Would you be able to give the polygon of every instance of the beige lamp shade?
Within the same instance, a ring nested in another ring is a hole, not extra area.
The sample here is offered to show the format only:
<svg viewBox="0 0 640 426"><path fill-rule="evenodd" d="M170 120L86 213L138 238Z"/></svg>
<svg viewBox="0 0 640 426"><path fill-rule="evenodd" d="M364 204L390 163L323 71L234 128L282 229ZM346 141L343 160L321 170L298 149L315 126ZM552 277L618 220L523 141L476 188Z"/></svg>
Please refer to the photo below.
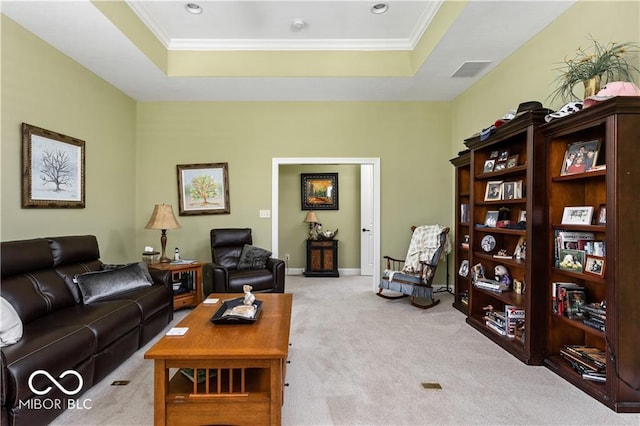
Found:
<svg viewBox="0 0 640 426"><path fill-rule="evenodd" d="M307 214L305 219L304 222L309 223L319 223L319 221L315 213L316 212L310 211Z"/></svg>
<svg viewBox="0 0 640 426"><path fill-rule="evenodd" d="M145 227L145 229L158 229L162 230L175 229L180 229L181 227L177 221L173 212L172 205L161 204L155 206L153 211L151 217Z"/></svg>
<svg viewBox="0 0 640 426"><path fill-rule="evenodd" d="M166 255L166 244L167 240L166 233L166 229L180 229L181 227L176 219L171 205L162 204L155 206L150 219L144 229L161 229L161 246L162 250L160 260L161 263L169 263L170 259Z"/></svg>

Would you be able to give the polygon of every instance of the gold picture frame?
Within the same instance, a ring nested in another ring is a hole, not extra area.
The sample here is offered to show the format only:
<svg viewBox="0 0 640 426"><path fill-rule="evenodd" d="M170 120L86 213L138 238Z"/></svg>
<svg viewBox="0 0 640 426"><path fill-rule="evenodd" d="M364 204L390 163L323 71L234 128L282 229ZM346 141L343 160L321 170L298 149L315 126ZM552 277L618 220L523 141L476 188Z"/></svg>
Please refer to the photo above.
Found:
<svg viewBox="0 0 640 426"><path fill-rule="evenodd" d="M85 208L85 141L22 122L22 208Z"/></svg>
<svg viewBox="0 0 640 426"><path fill-rule="evenodd" d="M205 164L187 164L177 165L177 169L179 200L179 216L196 215L230 214L229 180L228 175L228 163L209 163Z"/></svg>

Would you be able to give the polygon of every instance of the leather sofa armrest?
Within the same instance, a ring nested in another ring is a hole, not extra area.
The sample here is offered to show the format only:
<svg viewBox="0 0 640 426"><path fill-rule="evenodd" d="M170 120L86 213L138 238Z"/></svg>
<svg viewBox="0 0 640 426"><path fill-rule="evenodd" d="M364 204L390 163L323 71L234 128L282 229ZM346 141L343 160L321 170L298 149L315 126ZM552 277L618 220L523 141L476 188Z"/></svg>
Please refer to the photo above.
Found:
<svg viewBox="0 0 640 426"><path fill-rule="evenodd" d="M274 278L274 282L273 293L284 293L285 287L285 277L286 269L284 260L273 258L269 258L267 261L266 268L272 272Z"/></svg>
<svg viewBox="0 0 640 426"><path fill-rule="evenodd" d="M203 265L203 291L205 299L210 293L228 293L227 285L229 280L229 274L228 269L221 265L216 263L207 263Z"/></svg>
<svg viewBox="0 0 640 426"><path fill-rule="evenodd" d="M169 289L173 292L172 282L171 271L166 270L162 270L150 269L149 272L155 284L163 285Z"/></svg>

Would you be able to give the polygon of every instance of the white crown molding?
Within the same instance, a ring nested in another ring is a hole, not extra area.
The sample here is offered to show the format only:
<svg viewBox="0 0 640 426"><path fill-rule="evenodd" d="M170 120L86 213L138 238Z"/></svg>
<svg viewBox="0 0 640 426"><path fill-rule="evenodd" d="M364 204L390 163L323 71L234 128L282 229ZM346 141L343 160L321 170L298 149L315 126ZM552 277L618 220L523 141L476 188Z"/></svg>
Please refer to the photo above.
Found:
<svg viewBox="0 0 640 426"><path fill-rule="evenodd" d="M315 39L311 40L263 39L244 40L240 39L173 39L167 45L168 49L174 51L301 51L379 51L402 50L412 50L413 47L410 40L370 39L366 40L348 39Z"/></svg>

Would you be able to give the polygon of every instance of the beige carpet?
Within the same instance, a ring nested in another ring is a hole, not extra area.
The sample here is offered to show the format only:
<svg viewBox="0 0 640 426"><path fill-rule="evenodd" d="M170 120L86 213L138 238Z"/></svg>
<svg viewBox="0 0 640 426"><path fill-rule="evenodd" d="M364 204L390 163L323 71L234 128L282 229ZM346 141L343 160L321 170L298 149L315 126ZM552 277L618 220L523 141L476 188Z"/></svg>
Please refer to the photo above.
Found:
<svg viewBox="0 0 640 426"><path fill-rule="evenodd" d="M294 294L294 308L291 333L290 364L287 371L283 425L579 425L640 425L640 415L615 413L544 368L525 366L465 323L463 315L451 307L452 296L447 293L437 294L442 301L437 307L423 311L409 305L406 299L388 301L374 295L369 277L351 277L322 279L288 276L287 291ZM92 410L68 411L56 419L55 425L151 425L153 421L152 361L143 360L144 347L117 370L80 398L92 399ZM108 386L115 380L132 380L128 386ZM439 383L443 389L424 389L421 383ZM190 311L178 311L176 321Z"/></svg>

